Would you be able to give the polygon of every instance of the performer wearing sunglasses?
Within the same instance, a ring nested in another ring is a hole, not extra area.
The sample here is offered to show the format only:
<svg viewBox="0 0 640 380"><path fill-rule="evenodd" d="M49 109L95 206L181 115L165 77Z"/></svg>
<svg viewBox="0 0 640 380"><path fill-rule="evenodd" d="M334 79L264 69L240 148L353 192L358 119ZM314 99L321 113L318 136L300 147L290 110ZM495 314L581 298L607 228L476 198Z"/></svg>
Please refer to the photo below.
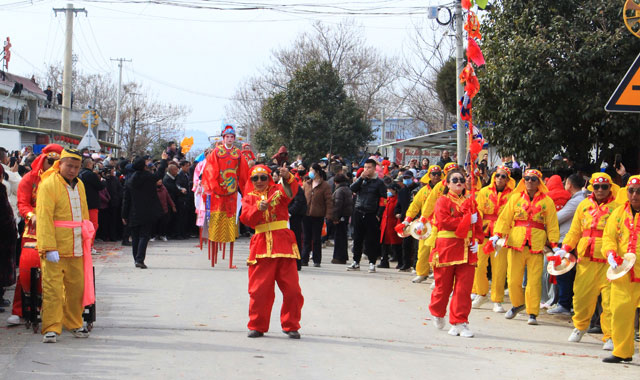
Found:
<svg viewBox="0 0 640 380"><path fill-rule="evenodd" d="M249 309L248 338L262 337L269 329L271 311L274 299L274 286L276 281L283 295L283 302L281 312L281 321L282 331L292 339L299 339L301 311L304 301L300 288L296 262L300 257L295 235L288 227L288 205L300 188L297 182L284 165L280 170L281 181L277 184L273 182L270 169L263 165L254 166L251 171L250 180L246 185L242 203L243 211L240 218L241 222L256 230L250 241L250 252L247 261L248 265L250 305Z"/></svg>
<svg viewBox="0 0 640 380"><path fill-rule="evenodd" d="M420 180L424 185L415 196L406 213L405 221L399 229L403 229L418 215L425 215L427 211L427 199L434 188L441 182L442 172L439 165L431 165L428 169L427 173ZM430 269L429 258L431 247L426 244L426 240L419 240L418 255L416 265L416 276L411 282L418 283L425 281L429 275Z"/></svg>
<svg viewBox="0 0 640 380"><path fill-rule="evenodd" d="M611 338L611 314L609 306L611 285L606 276L608 265L602 249L602 241L603 231L608 220L613 211L619 206L614 200L619 188L606 173L596 172L591 177L588 188L593 194L579 203L570 228L564 239L562 249L555 254L562 256L576 248L578 255L578 260L574 285L573 306L574 310L573 321L575 328L569 338L569 342L579 342L587 331L598 300L598 296L602 294L602 312L600 317L603 334L604 349L610 351L614 348Z"/></svg>
<svg viewBox="0 0 640 380"><path fill-rule="evenodd" d="M228 123L224 123L221 134L223 139L206 158L206 162L202 175L202 184L204 192L204 202L209 195L209 210L208 231L209 249L213 249L211 260L213 266L217 257L218 248L224 249L223 244L230 243L230 251L229 268L233 268L233 244L238 236L239 230L236 222L238 190L242 191L247 180L249 170L247 160L243 158L240 149L234 146L236 135L234 126Z"/></svg>
<svg viewBox="0 0 640 380"><path fill-rule="evenodd" d="M477 294L472 304L472 308L478 308L488 300L487 295L489 288L489 282L487 276L487 269L489 261L491 262L491 299L494 304L493 311L499 313L505 313L502 303L504 298L504 290L507 271L507 248L503 247L499 252L484 247L478 255L478 262L476 266L473 293ZM510 177L511 171L507 166L499 166L492 175L490 185L481 189L476 196L479 211L483 214L483 225L484 235L487 239L494 234L494 227L500 213L505 207L516 185L515 180Z"/></svg>
<svg viewBox="0 0 640 380"><path fill-rule="evenodd" d="M435 288L431 295L429 309L434 319L436 329L443 329L445 324L444 318L451 293L453 289L449 314L449 321L452 326L448 333L453 336L474 337L473 333L468 327L468 318L471 308L471 300L470 296L474 278L475 264L477 260L478 243L473 236L482 236L482 222L477 212L473 212L472 203L476 200L465 198L465 178L463 172L457 169L449 171L445 181L447 185L442 197L437 200L434 215L434 223L438 230L434 248L431 253L434 270ZM467 228L460 228L461 224Z"/></svg>
<svg viewBox="0 0 640 380"><path fill-rule="evenodd" d="M623 263L623 255L628 254L636 255L636 262L626 275L611 281L610 305L611 315L611 333L613 344L613 355L602 360L608 363L619 363L625 361L631 361L634 350L634 323L635 311L640 303L640 262L637 258L637 253L640 246L640 175L636 175L629 178L627 185L627 202L615 209L608 219L604 230L602 251L610 266L615 269Z"/></svg>
<svg viewBox="0 0 640 380"><path fill-rule="evenodd" d="M554 252L558 252L559 228L555 206L552 199L546 195L548 189L542 181L542 173L535 169L529 169L524 172L524 177L518 184L504 209L500 214L494 228L494 235L490 239L495 248L495 243L500 237L508 235L508 239L505 245L508 249L508 286L512 307L505 315L505 319L512 319L520 312L525 309L525 295L526 297L526 311L529 316L528 325L537 325L537 316L539 312L541 292L541 281L544 259L542 254L545 243L549 241ZM525 268L527 272L526 293L522 289Z"/></svg>
<svg viewBox="0 0 640 380"><path fill-rule="evenodd" d="M63 149L59 144L49 144L42 149L42 153L34 160L31 166L32 170L24 175L20 181L17 193L17 199L18 211L25 221L25 227L23 236L19 267L20 269L19 281L17 281L14 296L12 314L7 321L10 326L22 323L21 317L23 316L22 307L22 291L29 292L31 287L31 268L40 268L40 258L35 246L36 240L36 220L35 212L37 191L41 180L41 175L47 170L59 159Z"/></svg>

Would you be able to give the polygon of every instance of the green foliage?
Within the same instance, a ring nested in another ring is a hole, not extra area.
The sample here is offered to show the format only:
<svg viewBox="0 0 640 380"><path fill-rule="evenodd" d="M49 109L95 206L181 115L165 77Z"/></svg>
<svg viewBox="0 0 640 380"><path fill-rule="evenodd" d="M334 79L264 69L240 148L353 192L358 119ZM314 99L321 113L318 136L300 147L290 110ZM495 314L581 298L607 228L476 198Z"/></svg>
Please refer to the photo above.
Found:
<svg viewBox="0 0 640 380"><path fill-rule="evenodd" d="M437 73L436 82L436 93L448 112L454 115L456 114L457 102L458 102L456 94L456 61L455 57L451 57L444 63Z"/></svg>
<svg viewBox="0 0 640 380"><path fill-rule="evenodd" d="M611 150L622 151L638 142L637 115L604 112L604 106L640 50L640 41L624 27L622 12L623 1L597 0L541 0L535 1L511 0L500 1L482 18L483 50L487 66L476 71L482 88L474 101L474 118L478 121L492 122L496 125L484 131L488 140L504 154L514 154L519 158L537 166L547 163L554 154L561 153L580 164L589 164L590 152L596 143L601 150L601 158L611 156Z"/></svg>
<svg viewBox="0 0 640 380"><path fill-rule="evenodd" d="M265 123L255 134L257 147L271 155L275 153L281 145L287 146L291 157L301 153L306 159L317 160L325 156L327 152L349 156L353 155L372 138L371 128L365 120L364 113L344 91L343 84L337 73L328 62L311 61L294 73L293 77L284 90L270 97L262 108L262 113Z"/></svg>

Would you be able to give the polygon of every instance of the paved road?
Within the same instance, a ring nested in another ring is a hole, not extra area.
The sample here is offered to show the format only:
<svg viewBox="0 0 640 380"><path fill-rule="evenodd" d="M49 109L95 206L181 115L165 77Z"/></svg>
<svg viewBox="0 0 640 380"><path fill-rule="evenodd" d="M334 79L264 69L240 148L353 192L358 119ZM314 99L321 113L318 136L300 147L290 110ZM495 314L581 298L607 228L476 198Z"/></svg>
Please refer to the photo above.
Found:
<svg viewBox="0 0 640 380"><path fill-rule="evenodd" d="M248 238L237 241L237 269L231 271L224 260L213 269L208 266L206 252L200 252L193 239L188 241L155 242L150 244L147 260L148 270L135 269L129 250L104 243L96 260L98 319L89 340L77 339L65 331L56 344L41 344L41 337L21 327L0 328L0 377L6 379L62 378L67 379L362 379L457 379L472 375L474 379L506 378L511 379L603 378L640 379L640 359L636 353L631 365L605 365L599 361L609 353L602 351L599 336L585 336L580 344L567 343L571 328L568 318L540 315L540 326L528 326L523 315L510 322L487 308L472 311L469 322L477 337L470 339L449 336L446 331L436 331L428 316L429 284L410 284L411 275L388 269L372 274L346 271L344 265L330 265L330 249L325 249L322 268L305 267L301 273L301 284L305 300L300 341L291 340L279 331L280 294L276 291L271 330L263 339L246 338L248 299L246 258L248 254Z"/></svg>

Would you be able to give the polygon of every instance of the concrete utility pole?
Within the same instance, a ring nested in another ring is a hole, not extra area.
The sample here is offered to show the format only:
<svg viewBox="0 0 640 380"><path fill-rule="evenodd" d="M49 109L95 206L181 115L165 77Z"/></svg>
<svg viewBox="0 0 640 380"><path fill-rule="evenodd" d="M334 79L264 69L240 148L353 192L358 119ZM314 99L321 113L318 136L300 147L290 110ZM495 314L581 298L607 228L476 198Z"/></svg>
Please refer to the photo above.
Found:
<svg viewBox="0 0 640 380"><path fill-rule="evenodd" d="M130 62L133 60L129 59L120 58L114 59L112 57L111 61L118 61L119 73L119 77L117 93L116 115L115 118L115 131L116 135L115 142L117 145L121 145L122 137L121 137L120 114L121 102L122 80L122 67L123 62Z"/></svg>
<svg viewBox="0 0 640 380"><path fill-rule="evenodd" d="M454 19L456 31L456 97L456 112L457 134L457 164L463 167L466 155L466 146L465 129L461 118L459 101L464 95L464 89L459 79L461 73L463 69L464 60L463 31L463 22L461 0L456 0L455 7Z"/></svg>
<svg viewBox="0 0 640 380"><path fill-rule="evenodd" d="M384 107L381 112L381 141L380 145L384 145L386 141L386 125L385 112ZM388 147L384 147L384 149L385 153L386 153ZM382 156L386 156L386 154L382 154L384 155Z"/></svg>
<svg viewBox="0 0 640 380"><path fill-rule="evenodd" d="M64 132L70 133L70 118L71 104L72 82L72 47L73 25L73 16L81 12L87 15L87 11L83 8L74 8L72 4L67 4L67 8L53 8L55 14L57 17L58 12L64 12L66 19L66 35L64 60L63 83L63 93L61 125L61 131Z"/></svg>

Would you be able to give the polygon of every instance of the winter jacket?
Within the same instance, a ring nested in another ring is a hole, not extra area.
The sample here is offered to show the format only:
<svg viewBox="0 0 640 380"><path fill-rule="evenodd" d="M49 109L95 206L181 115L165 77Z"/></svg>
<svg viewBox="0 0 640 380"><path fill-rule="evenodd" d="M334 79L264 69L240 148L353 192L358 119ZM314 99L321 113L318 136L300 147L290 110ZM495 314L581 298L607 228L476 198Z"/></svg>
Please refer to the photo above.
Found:
<svg viewBox="0 0 640 380"><path fill-rule="evenodd" d="M343 216L347 221L353 212L353 194L350 188L347 183L342 183L337 185L335 192L333 194L333 202L332 221L339 221Z"/></svg>
<svg viewBox="0 0 640 380"><path fill-rule="evenodd" d="M381 218L384 210L384 206L381 206L380 199L382 198L386 198L386 187L381 179L377 178L365 178L361 175L358 180L350 186L352 192L357 194L355 205L354 207L356 211L364 214L373 213Z"/></svg>
<svg viewBox="0 0 640 380"><path fill-rule="evenodd" d="M162 206L158 197L156 186L157 181L163 177L167 166L166 160L162 160L159 165L155 174L145 170L136 170L130 177L125 184L124 198L122 208L122 218L126 220L129 226L137 226L149 224L153 224L162 214Z"/></svg>
<svg viewBox="0 0 640 380"><path fill-rule="evenodd" d="M295 216L305 216L307 211L307 204L305 196L304 191L298 191L293 199L288 206L289 213L292 217Z"/></svg>
<svg viewBox="0 0 640 380"><path fill-rule="evenodd" d="M396 204L394 208L394 215L398 214L402 215L401 216L400 220L404 220L407 211L411 203L411 194L413 190L419 186L419 185L415 182L408 186L403 186L399 191L397 196L397 200Z"/></svg>
<svg viewBox="0 0 640 380"><path fill-rule="evenodd" d="M326 181L322 180L314 189L313 184L313 180L310 179L305 182L303 187L307 204L307 216L318 217L323 217L329 219L331 218L331 213L333 209L333 200L329 185Z"/></svg>
<svg viewBox="0 0 640 380"><path fill-rule="evenodd" d="M82 168L78 176L83 183L85 188L87 203L89 209L99 209L99 192L105 188L105 183L91 170L87 168Z"/></svg>
<svg viewBox="0 0 640 380"><path fill-rule="evenodd" d="M166 188L163 184L159 184L161 185L157 185L157 193L160 203L162 206L163 214L167 214L169 211L169 206L173 212L174 211L176 210L176 207L168 192Z"/></svg>

